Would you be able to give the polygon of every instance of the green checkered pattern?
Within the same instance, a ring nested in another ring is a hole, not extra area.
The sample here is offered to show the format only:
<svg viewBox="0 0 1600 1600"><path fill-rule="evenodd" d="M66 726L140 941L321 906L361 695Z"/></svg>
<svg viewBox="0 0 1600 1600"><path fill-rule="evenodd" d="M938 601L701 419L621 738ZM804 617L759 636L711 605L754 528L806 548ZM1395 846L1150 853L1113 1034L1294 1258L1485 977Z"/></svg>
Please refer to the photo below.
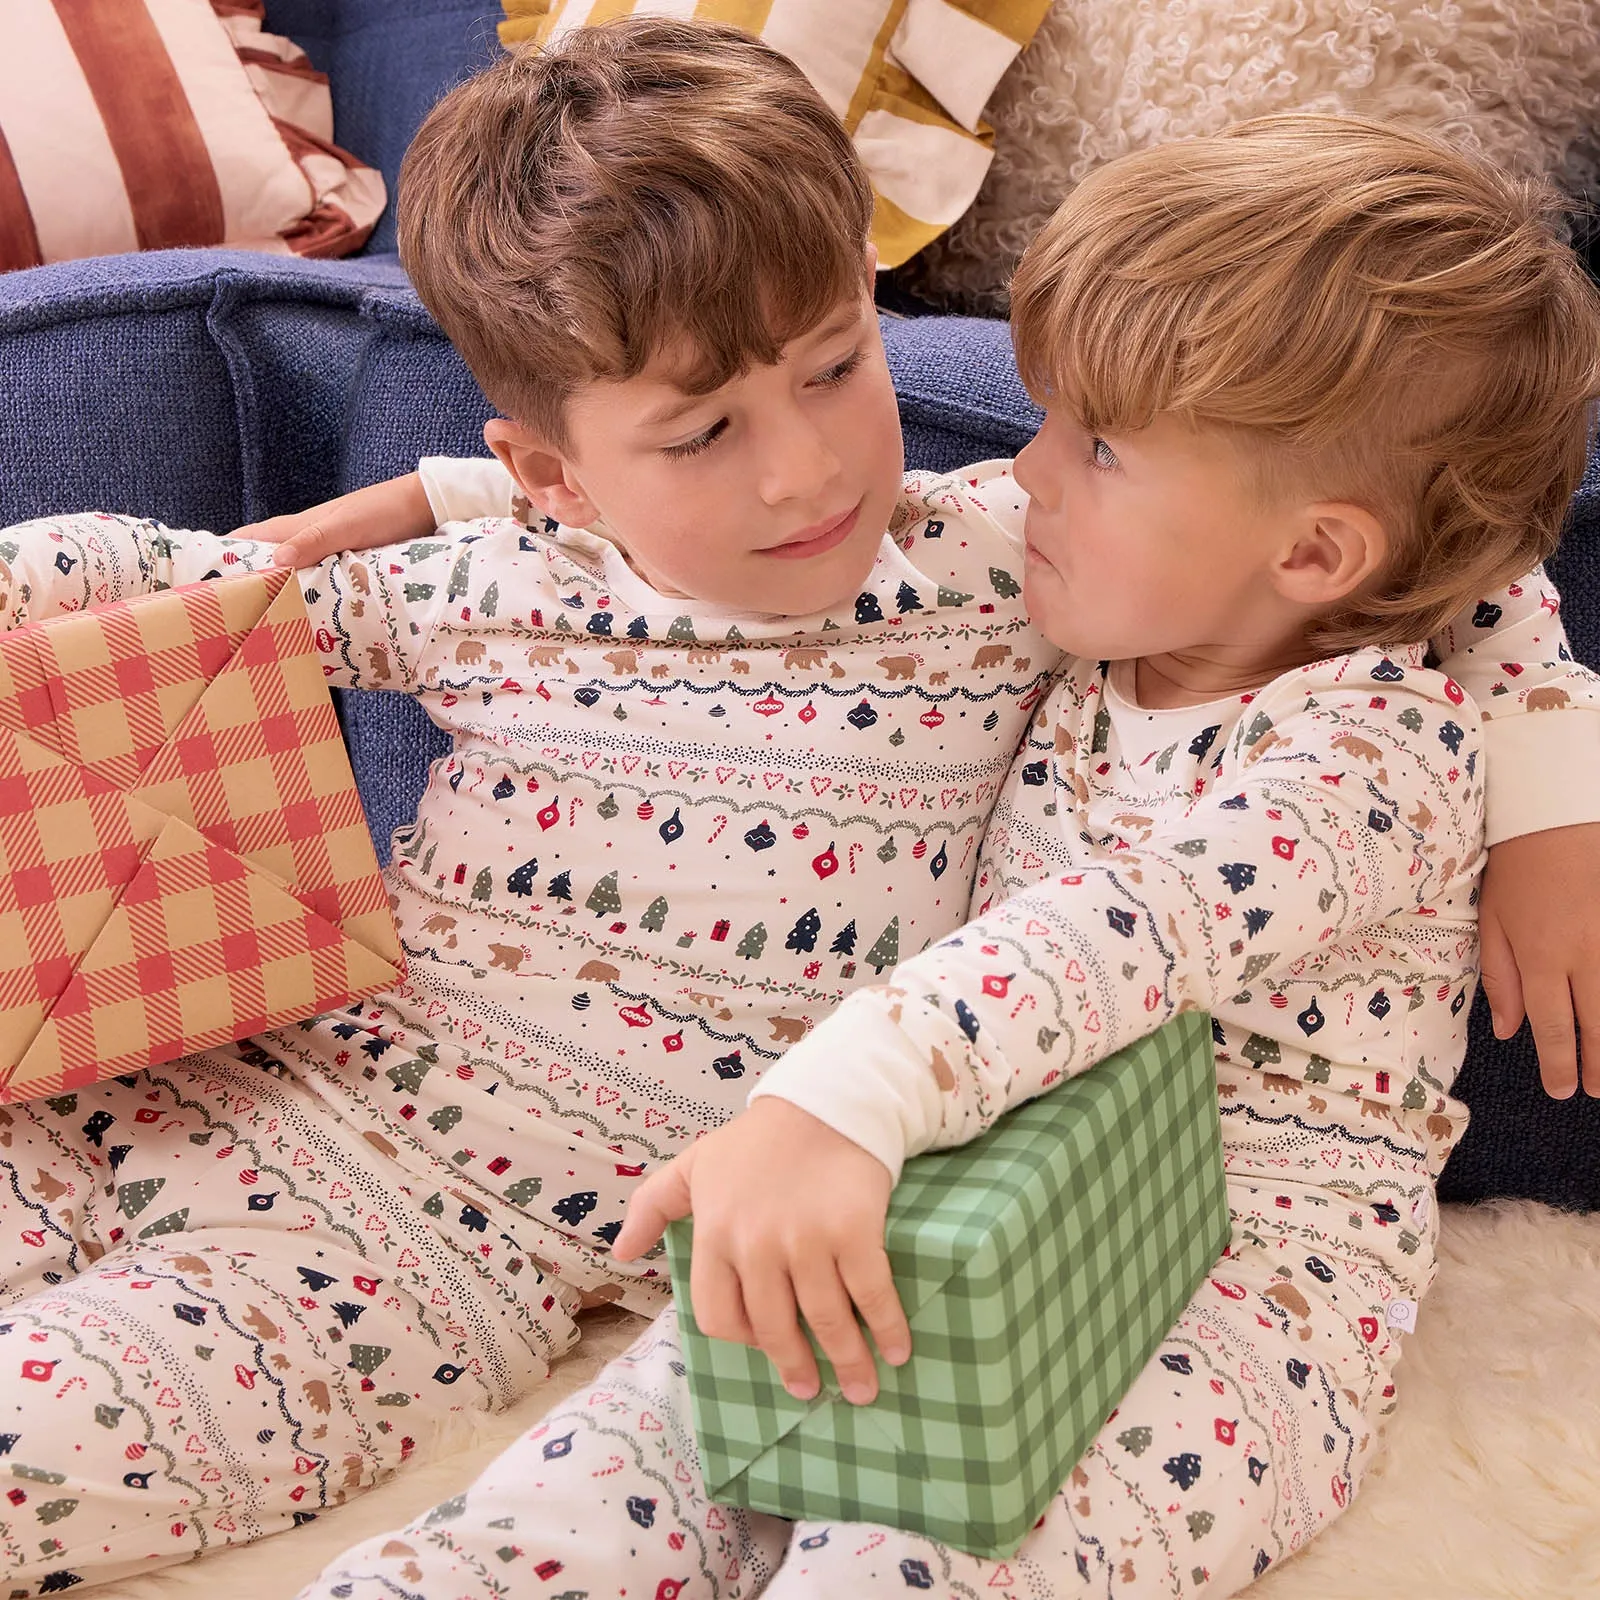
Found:
<svg viewBox="0 0 1600 1600"><path fill-rule="evenodd" d="M880 1363L880 1396L866 1408L844 1402L825 1360L822 1395L807 1403L788 1396L763 1352L704 1336L694 1322L688 1291L691 1224L673 1224L668 1241L704 1480L712 1499L797 1519L883 1524L928 1535L977 1556L1012 1556L1220 1255L1230 1236L1209 1016L1194 1011L1008 1115L971 1144L909 1160L890 1202L885 1241L912 1333L913 1357L898 1370Z"/></svg>

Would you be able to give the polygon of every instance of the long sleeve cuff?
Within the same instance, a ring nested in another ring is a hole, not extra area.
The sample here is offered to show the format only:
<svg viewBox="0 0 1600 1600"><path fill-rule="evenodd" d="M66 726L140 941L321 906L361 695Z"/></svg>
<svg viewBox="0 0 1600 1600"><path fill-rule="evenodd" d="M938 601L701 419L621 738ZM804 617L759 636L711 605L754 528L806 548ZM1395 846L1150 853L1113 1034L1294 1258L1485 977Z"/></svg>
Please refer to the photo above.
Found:
<svg viewBox="0 0 1600 1600"><path fill-rule="evenodd" d="M1531 712L1485 721L1483 728L1486 775L1486 833L1489 846L1520 835L1600 820L1600 712L1572 708L1559 712Z"/></svg>
<svg viewBox="0 0 1600 1600"><path fill-rule="evenodd" d="M493 457L479 458L425 457L419 461L418 472L437 526L486 517L511 515L515 484L506 469Z"/></svg>
<svg viewBox="0 0 1600 1600"><path fill-rule="evenodd" d="M905 1158L930 1147L941 1121L938 1086L928 1062L898 1025L892 1022L870 995L846 1001L831 1020L795 1046L767 1071L748 1099L774 1095L800 1107L872 1154L885 1165L897 1183Z"/></svg>

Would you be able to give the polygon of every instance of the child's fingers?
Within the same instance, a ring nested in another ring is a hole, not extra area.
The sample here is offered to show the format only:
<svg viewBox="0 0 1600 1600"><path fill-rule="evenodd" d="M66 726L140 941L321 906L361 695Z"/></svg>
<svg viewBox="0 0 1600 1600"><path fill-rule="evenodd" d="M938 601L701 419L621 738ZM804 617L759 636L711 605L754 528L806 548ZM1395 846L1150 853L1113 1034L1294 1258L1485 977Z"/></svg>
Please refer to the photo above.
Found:
<svg viewBox="0 0 1600 1600"><path fill-rule="evenodd" d="M758 1342L746 1310L740 1279L731 1262L711 1251L696 1248L691 1260L690 1297L696 1324L707 1337L756 1346Z"/></svg>
<svg viewBox="0 0 1600 1600"><path fill-rule="evenodd" d="M328 517L300 527L278 543L273 558L276 565L301 568L318 564L329 555L342 550L347 542L334 519Z"/></svg>
<svg viewBox="0 0 1600 1600"><path fill-rule="evenodd" d="M668 1223L690 1214L691 1206L686 1163L674 1160L644 1180L629 1199L623 1224L612 1244L612 1256L619 1261L631 1261L644 1254L659 1242Z"/></svg>
<svg viewBox="0 0 1600 1600"><path fill-rule="evenodd" d="M877 1397L878 1385L875 1363L834 1260L830 1258L817 1261L795 1277L794 1286L801 1313L833 1367L844 1397L853 1404L868 1404Z"/></svg>
<svg viewBox="0 0 1600 1600"><path fill-rule="evenodd" d="M1577 1054L1571 990L1566 972L1559 971L1524 984L1524 996L1528 1018L1537 1051L1541 1079L1546 1093L1554 1098L1565 1099L1574 1095L1578 1082Z"/></svg>
<svg viewBox="0 0 1600 1600"><path fill-rule="evenodd" d="M741 1273L741 1292L754 1343L768 1355L786 1389L798 1399L809 1400L820 1391L820 1378L812 1349L800 1328L795 1293L787 1275L780 1268L764 1264L758 1269Z"/></svg>
<svg viewBox="0 0 1600 1600"><path fill-rule="evenodd" d="M1587 965L1582 972L1573 974L1572 989L1581 1041L1582 1088L1589 1097L1600 1097L1600 979L1592 965Z"/></svg>
<svg viewBox="0 0 1600 1600"><path fill-rule="evenodd" d="M1499 919L1491 909L1486 909L1480 919L1480 944L1481 980L1491 1011L1495 1035L1502 1039L1511 1037L1520 1027L1524 1014L1524 1005L1521 978L1513 948Z"/></svg>
<svg viewBox="0 0 1600 1600"><path fill-rule="evenodd" d="M912 1335L897 1291L886 1251L877 1245L863 1246L840 1256L839 1267L844 1286L866 1325L878 1350L891 1365L900 1365L910 1357Z"/></svg>

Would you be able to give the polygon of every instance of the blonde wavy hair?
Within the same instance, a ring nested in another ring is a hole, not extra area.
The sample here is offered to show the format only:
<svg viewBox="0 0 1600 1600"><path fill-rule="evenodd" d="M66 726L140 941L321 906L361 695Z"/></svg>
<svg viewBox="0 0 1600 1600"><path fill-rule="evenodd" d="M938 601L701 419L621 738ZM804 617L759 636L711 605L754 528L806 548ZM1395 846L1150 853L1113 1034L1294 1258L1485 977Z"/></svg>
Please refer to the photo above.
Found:
<svg viewBox="0 0 1600 1600"><path fill-rule="evenodd" d="M1289 494L1361 504L1382 522L1391 545L1381 573L1318 623L1310 642L1325 653L1429 638L1470 600L1528 571L1553 552L1588 453L1600 380L1600 296L1562 237L1561 196L1546 183L1512 176L1429 135L1362 118L1291 113L1249 120L1219 134L1137 152L1094 172L1069 196L1022 259L1011 285L1013 331L1022 378L1040 404L1066 404L1090 431L1131 432L1163 412L1230 433L1241 447L1252 489L1267 501Z"/></svg>

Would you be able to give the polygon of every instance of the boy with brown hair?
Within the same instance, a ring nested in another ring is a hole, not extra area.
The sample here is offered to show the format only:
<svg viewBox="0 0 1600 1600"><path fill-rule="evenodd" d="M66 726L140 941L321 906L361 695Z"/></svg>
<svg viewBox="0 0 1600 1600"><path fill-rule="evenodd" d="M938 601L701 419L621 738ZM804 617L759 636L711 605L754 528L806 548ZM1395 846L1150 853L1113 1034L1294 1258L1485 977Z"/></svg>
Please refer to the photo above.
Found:
<svg viewBox="0 0 1600 1600"><path fill-rule="evenodd" d="M703 1331L766 1349L794 1394L814 1396L819 1377L800 1314L843 1375L866 1356L862 1322L887 1360L904 1360L908 1337L882 1246L886 1201L907 1156L972 1140L1004 1112L1194 1006L1212 1013L1234 1239L1014 1560L996 1563L891 1529L790 1522L709 1504L701 1484L673 1312L451 1503L336 1562L306 1598L549 1593L812 1600L921 1591L947 1597L1232 1594L1315 1535L1354 1494L1394 1396L1394 1365L1435 1268L1433 1183L1466 1119L1450 1095L1476 975L1476 905L1485 841L1481 710L1420 642L1478 596L1551 553L1587 454L1600 378L1600 299L1557 234L1554 199L1419 135L1355 119L1286 115L1114 162L1075 191L1019 267L1012 300L1020 366L1047 419L1015 466L1027 494L1025 599L1035 622L1069 655L1002 792L980 858L973 922L854 995L761 1079L749 1109L648 1178L635 1193L615 1254L635 1259L672 1218L694 1213L693 1309ZM1552 593L1538 580L1512 585L1513 625L1559 660ZM1516 671L1480 674L1484 720L1529 701Z"/></svg>

